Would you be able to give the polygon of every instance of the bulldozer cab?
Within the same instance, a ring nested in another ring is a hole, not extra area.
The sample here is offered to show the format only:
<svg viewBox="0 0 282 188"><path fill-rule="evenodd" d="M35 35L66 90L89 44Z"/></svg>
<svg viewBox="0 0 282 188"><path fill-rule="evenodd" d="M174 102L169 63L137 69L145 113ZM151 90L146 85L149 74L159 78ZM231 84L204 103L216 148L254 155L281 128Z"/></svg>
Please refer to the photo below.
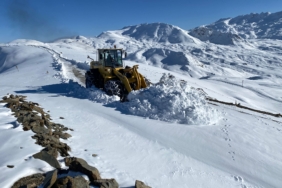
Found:
<svg viewBox="0 0 282 188"><path fill-rule="evenodd" d="M99 57L99 62L105 67L123 67L122 54L122 49L98 49Z"/></svg>

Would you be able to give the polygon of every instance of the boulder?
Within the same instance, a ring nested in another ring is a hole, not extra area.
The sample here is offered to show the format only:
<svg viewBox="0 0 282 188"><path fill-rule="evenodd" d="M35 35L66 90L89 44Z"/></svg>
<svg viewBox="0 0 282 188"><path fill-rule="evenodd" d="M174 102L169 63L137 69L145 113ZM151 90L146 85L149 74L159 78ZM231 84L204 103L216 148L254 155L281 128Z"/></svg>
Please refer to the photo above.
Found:
<svg viewBox="0 0 282 188"><path fill-rule="evenodd" d="M38 173L36 174L35 174L22 178L15 182L11 188L20 188L24 187L29 188L34 188L40 185L43 181L45 177L42 174Z"/></svg>
<svg viewBox="0 0 282 188"><path fill-rule="evenodd" d="M145 185L142 181L136 180L135 184L135 188L152 188L149 186Z"/></svg>
<svg viewBox="0 0 282 188"><path fill-rule="evenodd" d="M61 167L59 163L56 158L45 150L43 150L33 155L34 158L42 160L46 162L55 168L61 168Z"/></svg>
<svg viewBox="0 0 282 188"><path fill-rule="evenodd" d="M1 99L5 100L9 97L5 96Z"/></svg>
<svg viewBox="0 0 282 188"><path fill-rule="evenodd" d="M71 135L67 133L62 133L62 131L55 131L54 130L53 135L57 135L61 138L63 139L67 139L71 137Z"/></svg>
<svg viewBox="0 0 282 188"><path fill-rule="evenodd" d="M49 146L49 147L44 148L43 150L47 152L47 153L51 155L55 158L59 157L58 156L58 152L57 149Z"/></svg>
<svg viewBox="0 0 282 188"><path fill-rule="evenodd" d="M98 186L100 188L119 188L119 184L117 183L115 179L102 179L98 180L95 180L91 182L94 186Z"/></svg>
<svg viewBox="0 0 282 188"><path fill-rule="evenodd" d="M81 176L77 176L73 178L74 177L67 176L59 179L58 179L52 187L53 188L67 188L65 187L70 188L89 188L89 182L86 180Z"/></svg>
<svg viewBox="0 0 282 188"><path fill-rule="evenodd" d="M59 171L55 170L52 170L54 171L47 172L44 180L42 185L41 186L41 187L46 188L51 188L53 186L57 179L57 172Z"/></svg>
<svg viewBox="0 0 282 188"><path fill-rule="evenodd" d="M90 181L93 182L94 180L101 179L100 174L97 168L91 166L84 160L80 158L72 157L69 157L65 158L65 163L67 167L68 165L70 170L71 170L80 172L87 175L88 176Z"/></svg>
<svg viewBox="0 0 282 188"><path fill-rule="evenodd" d="M49 132L49 130L43 126L39 125L38 127L38 124L34 124L37 126L32 126L32 131L35 133L39 133L48 134Z"/></svg>

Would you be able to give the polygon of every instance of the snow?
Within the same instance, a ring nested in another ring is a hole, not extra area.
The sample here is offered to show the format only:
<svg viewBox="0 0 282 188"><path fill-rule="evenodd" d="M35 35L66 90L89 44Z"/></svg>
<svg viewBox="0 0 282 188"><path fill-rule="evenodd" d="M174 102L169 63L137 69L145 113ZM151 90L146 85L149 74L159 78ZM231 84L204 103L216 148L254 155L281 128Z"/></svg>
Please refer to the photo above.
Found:
<svg viewBox="0 0 282 188"><path fill-rule="evenodd" d="M143 90L135 91L130 93L128 97L130 101L129 103L123 103L126 107L121 106L125 111L131 114L170 122L175 122L185 124L207 125L216 123L221 118L220 113L211 107L206 104L205 96L202 92L190 87L186 82L176 79L171 75L164 74L161 78L158 84L152 86Z"/></svg>
<svg viewBox="0 0 282 188"><path fill-rule="evenodd" d="M202 26L194 29L191 32L193 33L198 30L207 30L211 33L218 32L224 35L226 33L238 35L245 39L257 39L255 38L264 39L282 39L281 30L281 26L282 22L281 19L282 11L274 13L265 12L259 13L253 13L245 15L242 15L232 18L221 19L209 25ZM201 39L201 34L200 36L192 35Z"/></svg>
<svg viewBox="0 0 282 188"><path fill-rule="evenodd" d="M197 39L175 26L157 23L128 27L118 30L105 32L96 38L88 38L81 36L62 39L49 43L21 39L0 46L0 96L4 96L8 93L18 94L27 96L27 100L39 103L45 110L49 110L53 122L60 123L75 130L67 132L73 136L66 141L71 148L70 156L81 157L99 170L103 178L115 178L121 187L132 187L137 178L152 187L217 187L227 188L246 187L250 188L267 187L282 187L282 152L281 148L282 120L278 118L231 106L205 101L206 96L227 102L240 103L245 106L274 113L281 113L282 105L281 69L282 51L280 40L264 39L247 39L233 44L223 45ZM83 76L89 65L88 55L96 59L96 48L112 47L113 43L129 52L124 64L131 66L139 63L139 71L154 84L151 87L130 93L128 103L120 103L118 97L107 96L104 92L95 88L85 89ZM31 131L23 131L10 111L0 103L0 187L9 187L19 178L38 172L46 172L52 169L48 164L31 156L43 148L34 143ZM176 42L169 39L176 29L178 38L186 37L185 42ZM58 162L65 168L61 157ZM231 25L230 20L223 23ZM7 165L16 165L8 169ZM91 155L98 154L97 158Z"/></svg>

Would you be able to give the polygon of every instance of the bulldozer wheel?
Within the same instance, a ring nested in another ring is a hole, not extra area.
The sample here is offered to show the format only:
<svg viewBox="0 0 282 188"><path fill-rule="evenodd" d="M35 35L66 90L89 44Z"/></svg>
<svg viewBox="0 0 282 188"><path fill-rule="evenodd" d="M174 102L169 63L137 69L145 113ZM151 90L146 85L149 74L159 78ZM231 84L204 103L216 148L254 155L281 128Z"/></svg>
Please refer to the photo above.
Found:
<svg viewBox="0 0 282 188"><path fill-rule="evenodd" d="M123 91L123 87L121 81L119 80L110 80L105 83L104 87L106 94L110 95L110 96L114 95L121 96Z"/></svg>
<svg viewBox="0 0 282 188"><path fill-rule="evenodd" d="M86 88L90 88L92 85L92 81L88 78L86 78L85 82Z"/></svg>
<svg viewBox="0 0 282 188"><path fill-rule="evenodd" d="M85 84L86 88L90 88L93 84L92 77L91 78L91 74L88 70L85 74L85 78L86 78L85 80Z"/></svg>
<svg viewBox="0 0 282 188"><path fill-rule="evenodd" d="M92 87L93 84L96 88L103 88L104 86L104 79L102 75L100 73L98 69L94 69L90 71L87 71L85 74L85 79L86 77L85 82L86 88L88 88Z"/></svg>

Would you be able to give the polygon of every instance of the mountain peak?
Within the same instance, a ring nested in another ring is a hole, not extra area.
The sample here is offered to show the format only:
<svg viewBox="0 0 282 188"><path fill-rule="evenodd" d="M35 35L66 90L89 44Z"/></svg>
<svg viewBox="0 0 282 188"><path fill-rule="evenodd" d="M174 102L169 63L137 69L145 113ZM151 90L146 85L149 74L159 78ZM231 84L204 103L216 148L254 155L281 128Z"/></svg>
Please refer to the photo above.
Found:
<svg viewBox="0 0 282 188"><path fill-rule="evenodd" d="M146 24L142 24L133 26L124 27L123 30L122 35L124 35L129 36L137 40L147 40L156 42L167 43L179 43L194 42L194 41L191 36L188 35L187 31L184 30L176 26L164 23L144 23Z"/></svg>
<svg viewBox="0 0 282 188"><path fill-rule="evenodd" d="M245 39L259 38L278 39L282 40L282 30L281 32L282 24L282 11L275 13L266 12L258 13L253 13L242 15L232 18L221 19L209 25L205 25L204 27L211 31L214 31L222 33L228 33L237 35ZM199 28L194 29L200 29Z"/></svg>

